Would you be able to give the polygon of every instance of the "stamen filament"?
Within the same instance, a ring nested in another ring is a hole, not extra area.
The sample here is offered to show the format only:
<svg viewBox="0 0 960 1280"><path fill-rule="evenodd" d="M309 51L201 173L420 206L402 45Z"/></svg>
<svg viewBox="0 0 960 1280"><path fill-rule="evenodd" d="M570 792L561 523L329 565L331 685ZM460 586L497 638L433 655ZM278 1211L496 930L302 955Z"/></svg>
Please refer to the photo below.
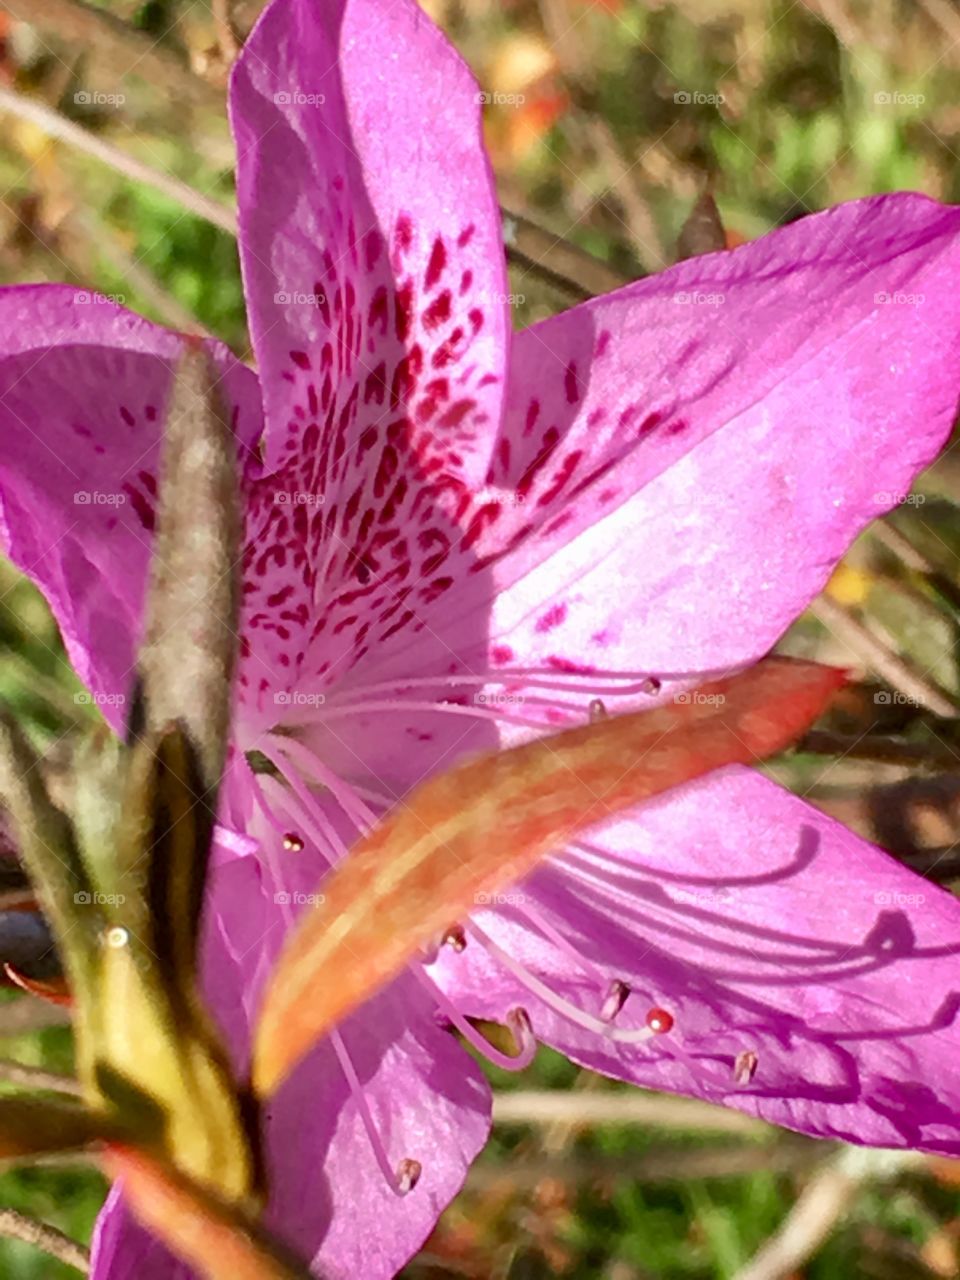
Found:
<svg viewBox="0 0 960 1280"><path fill-rule="evenodd" d="M439 686L476 685L521 683L528 687L535 687L573 694L624 696L640 694L652 695L658 690L652 684L660 684L654 678L637 672L603 673L609 680L623 680L624 684L598 684L559 680L553 672L547 679L541 678L547 672L542 668L507 668L483 673L466 673L406 678L402 677L366 685L347 691L359 697L367 694ZM331 698L326 705L340 705Z"/></svg>
<svg viewBox="0 0 960 1280"><path fill-rule="evenodd" d="M524 1070L532 1061L536 1053L537 1045L526 1010L520 1008L512 1009L507 1016L507 1023L516 1044L516 1053L506 1054L499 1050L473 1026L446 994L418 965L413 970L418 979L436 1001L443 1013L471 1046L493 1065L512 1072Z"/></svg>
<svg viewBox="0 0 960 1280"><path fill-rule="evenodd" d="M298 764L313 775L315 781L327 788L338 802L348 818L364 831L378 820L377 815L363 801L354 788L320 760L317 755L304 744L296 739L279 735L270 735L270 741L275 744L276 749L288 757L294 765Z"/></svg>
<svg viewBox="0 0 960 1280"><path fill-rule="evenodd" d="M420 1163L407 1157L403 1158L395 1170L391 1165L351 1057L339 1030L334 1029L330 1034L330 1039L342 1071L346 1079L375 1157L384 1179L398 1196L403 1197L415 1186L421 1171Z"/></svg>
<svg viewBox="0 0 960 1280"><path fill-rule="evenodd" d="M471 920L468 927L485 948L529 990L556 1012L569 1021L605 1039L627 1044L641 1044L658 1036L657 1030L649 1026L633 1029L622 1029L611 1025L581 1009L554 991L536 975L530 972L501 948Z"/></svg>

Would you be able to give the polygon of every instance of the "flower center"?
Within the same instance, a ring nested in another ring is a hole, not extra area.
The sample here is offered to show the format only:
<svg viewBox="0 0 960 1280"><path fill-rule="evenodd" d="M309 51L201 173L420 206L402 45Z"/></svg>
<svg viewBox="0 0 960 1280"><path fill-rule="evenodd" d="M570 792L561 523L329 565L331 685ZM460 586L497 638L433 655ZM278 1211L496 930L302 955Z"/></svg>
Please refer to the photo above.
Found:
<svg viewBox="0 0 960 1280"><path fill-rule="evenodd" d="M287 927L315 896L298 888L315 888L324 866L331 869L399 797L383 793L383 782L370 785L347 782L309 742L324 744L341 720L369 713L461 716L542 730L561 719L597 720L606 715L609 697L649 698L659 692L660 682L640 674L592 676L590 683L558 678L556 672L520 671L508 673L418 678L372 685L341 696L314 700L314 720L279 726L259 739L257 751L249 754L255 802L267 829L260 847ZM621 1014L630 1003L631 986L581 954L543 912L526 902L515 908L528 924L597 985L596 1009L583 1008L556 990L510 954L473 919L449 927L440 941L457 953L476 945L515 979L531 998L509 1010L505 1020L515 1042L514 1053L505 1053L490 1043L427 969L434 956L426 955L411 970L432 1001L439 1017L493 1064L509 1070L523 1070L535 1056L537 1008L550 1010L571 1024L609 1043L638 1046L674 1031L674 1016L668 1009L652 1005L636 1026L621 1026ZM392 1159L375 1121L342 1031L332 1032L331 1043L378 1164L389 1185L401 1196L412 1190L420 1176L421 1163L406 1153ZM492 680L506 691L515 683L536 691L530 699L537 717L516 714L525 697L483 693ZM555 696L560 692L577 694L575 703ZM464 697L472 685L478 691Z"/></svg>

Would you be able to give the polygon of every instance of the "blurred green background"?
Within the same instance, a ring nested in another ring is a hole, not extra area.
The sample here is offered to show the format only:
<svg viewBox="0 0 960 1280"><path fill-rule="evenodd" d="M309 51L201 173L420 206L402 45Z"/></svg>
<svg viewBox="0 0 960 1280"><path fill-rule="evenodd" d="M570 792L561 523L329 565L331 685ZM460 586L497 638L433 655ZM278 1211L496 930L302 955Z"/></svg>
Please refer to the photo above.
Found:
<svg viewBox="0 0 960 1280"><path fill-rule="evenodd" d="M675 260L680 232L699 195L713 193L730 246L776 225L858 195L909 187L948 201L960 198L960 9L950 0L654 1L430 0L425 5L470 61L487 95L487 139L513 239L522 226L524 254L511 268L518 326L570 304L571 292L536 263L588 290L660 269ZM691 1104L662 1101L600 1080L545 1051L520 1079L490 1070L505 1113L467 1188L406 1274L411 1278L668 1280L960 1276L960 1175L949 1162L853 1156ZM0 83L221 204L232 202L232 151L222 105L228 64L260 5L242 0L111 0L89 8L64 0L13 0L0 7ZM97 289L170 326L200 326L249 356L235 243L229 234L30 120L4 111L0 145L0 281L63 280ZM960 806L953 725L914 705L877 707L867 684L834 721L837 749L803 751L773 772L916 867L954 868ZM957 697L957 473L945 460L921 479L920 496L859 542L829 587L828 602ZM47 743L91 720L43 602L8 566L0 567L0 697ZM86 1240L105 1187L97 1171L76 1163L0 1172L0 1205L20 1209ZM788 1270L750 1270L756 1251L818 1187L830 1208L805 1260ZM10 995L0 1013L3 1057L68 1071L70 1039L64 1026L11 1034L11 1010L30 998ZM26 1280L76 1275L26 1245L0 1240L0 1276ZM799 621L783 648L849 664L851 655L812 613ZM840 748L866 728L908 748L900 760L860 759ZM562 1099L563 1119L534 1119L544 1094ZM596 257L601 266L568 255L567 242Z"/></svg>

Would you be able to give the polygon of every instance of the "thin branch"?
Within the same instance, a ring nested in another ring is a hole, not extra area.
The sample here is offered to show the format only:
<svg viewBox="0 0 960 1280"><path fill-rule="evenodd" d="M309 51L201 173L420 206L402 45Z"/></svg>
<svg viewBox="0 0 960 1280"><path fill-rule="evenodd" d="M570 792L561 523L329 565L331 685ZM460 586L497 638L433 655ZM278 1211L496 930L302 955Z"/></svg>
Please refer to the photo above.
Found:
<svg viewBox="0 0 960 1280"><path fill-rule="evenodd" d="M503 232L508 260L577 301L583 301L597 295L612 291L630 283L630 279L578 246L540 226L518 213L503 209Z"/></svg>
<svg viewBox="0 0 960 1280"><path fill-rule="evenodd" d="M180 179L156 169L71 121L45 104L0 86L0 109L37 125L51 136L91 155L129 179L145 183L174 201L189 212L236 236L238 229L236 210L226 204L203 195ZM508 258L578 301L618 288L628 281L597 258L521 216L505 211L504 230ZM136 286L144 290L144 281L139 281Z"/></svg>
<svg viewBox="0 0 960 1280"><path fill-rule="evenodd" d="M101 219L87 211L77 210L68 216L68 226L94 245L115 271L153 307L163 323L182 332L209 336L190 311L169 293L149 269L126 249L109 230Z"/></svg>
<svg viewBox="0 0 960 1280"><path fill-rule="evenodd" d="M120 83L131 74L163 89L171 99L202 107L222 107L224 93L194 74L184 60L146 33L135 29L115 15L76 0L4 0L3 9L16 19L53 36L59 43L82 47Z"/></svg>
<svg viewBox="0 0 960 1280"><path fill-rule="evenodd" d="M79 1097L83 1094L82 1086L74 1077L52 1072L26 1064L10 1060L0 1059L0 1081L32 1089L52 1091Z"/></svg>
<svg viewBox="0 0 960 1280"><path fill-rule="evenodd" d="M924 766L934 770L955 770L960 762L956 751L935 743L908 742L871 735L851 735L815 730L804 736L795 747L795 751L834 756L845 759L861 759L901 765L909 767Z"/></svg>
<svg viewBox="0 0 960 1280"><path fill-rule="evenodd" d="M826 628L879 676L906 697L925 707L936 715L948 719L957 718L957 707L945 692L896 653L861 622L849 608L822 594L811 606L811 610Z"/></svg>
<svg viewBox="0 0 960 1280"><path fill-rule="evenodd" d="M519 1090L494 1095L493 1118L496 1123L548 1126L558 1122L579 1125L621 1125L693 1130L761 1137L772 1132L769 1126L740 1112L695 1101L636 1093L534 1090Z"/></svg>
<svg viewBox="0 0 960 1280"><path fill-rule="evenodd" d="M66 1007L35 999L22 997L16 1000L0 1005L0 1037L17 1036L56 1026L70 1025L70 1013Z"/></svg>
<svg viewBox="0 0 960 1280"><path fill-rule="evenodd" d="M84 1274L89 1274L90 1252L81 1244L54 1227L31 1218L12 1209L0 1209L0 1235L33 1245L65 1264Z"/></svg>
<svg viewBox="0 0 960 1280"><path fill-rule="evenodd" d="M888 516L875 522L870 531L885 547L899 558L907 568L926 577L931 587L948 602L951 607L960 613L960 590L952 580L938 568L908 536L889 520Z"/></svg>
<svg viewBox="0 0 960 1280"><path fill-rule="evenodd" d="M235 210L196 191L186 183L143 162L73 122L45 104L0 86L0 109L36 125L53 138L65 142L98 159L126 177L150 186L195 215L204 219L232 235L237 235L237 220Z"/></svg>
<svg viewBox="0 0 960 1280"><path fill-rule="evenodd" d="M545 1178L570 1183L605 1181L622 1185L625 1179L653 1184L750 1175L762 1170L784 1173L807 1170L818 1160L824 1143L792 1137L777 1145L742 1145L683 1150L671 1144L663 1144L636 1156L610 1156L577 1152L525 1161L515 1160L502 1164L487 1160L475 1165L468 1176L467 1185L472 1191L509 1185L511 1189L533 1189Z"/></svg>
<svg viewBox="0 0 960 1280"><path fill-rule="evenodd" d="M842 1152L820 1168L797 1200L780 1228L761 1248L752 1260L736 1273L735 1280L783 1280L799 1271L847 1212L865 1181L892 1177L907 1169L919 1167L925 1159L917 1153L861 1150L852 1148Z"/></svg>
<svg viewBox="0 0 960 1280"><path fill-rule="evenodd" d="M221 54L228 65L235 59L240 50L240 46L231 16L229 0L211 0L211 9L217 29Z"/></svg>

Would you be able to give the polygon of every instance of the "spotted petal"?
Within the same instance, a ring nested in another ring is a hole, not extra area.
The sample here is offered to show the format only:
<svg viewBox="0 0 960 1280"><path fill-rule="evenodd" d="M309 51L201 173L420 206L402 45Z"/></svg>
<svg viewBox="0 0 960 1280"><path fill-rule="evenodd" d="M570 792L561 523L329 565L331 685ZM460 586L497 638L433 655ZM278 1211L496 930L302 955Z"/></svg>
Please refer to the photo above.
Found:
<svg viewBox="0 0 960 1280"><path fill-rule="evenodd" d="M390 670L402 671L415 649L421 671L458 653L465 674L501 671L526 704L505 709L544 722L532 688L511 672L534 668L569 686L576 716L583 714L585 677L610 672L686 676L745 664L764 654L817 591L860 528L895 503L942 444L956 415L960 304L955 282L960 257L960 212L913 194L857 201L797 222L735 251L698 258L519 333L513 345L506 426L497 447L484 506L468 517L460 546L434 572L455 584L447 595L415 605L423 631L390 651ZM470 650L482 625L488 642L484 650Z"/></svg>
<svg viewBox="0 0 960 1280"><path fill-rule="evenodd" d="M326 647L354 653L392 629L406 610L401 600L370 601L381 578L414 571L418 552L409 531L430 514L421 491L429 476L482 480L500 420L509 325L498 207L480 133L480 95L470 72L413 0L294 0L269 6L241 54L232 82L231 113L237 144L242 257L251 329L266 390L268 479L250 492L259 549L250 566L250 615L262 649L284 647L296 675L304 662L318 612L323 615ZM277 593L285 593L287 640L271 634L259 619ZM324 609L309 607L323 593ZM307 591L287 590L299 580Z"/></svg>

